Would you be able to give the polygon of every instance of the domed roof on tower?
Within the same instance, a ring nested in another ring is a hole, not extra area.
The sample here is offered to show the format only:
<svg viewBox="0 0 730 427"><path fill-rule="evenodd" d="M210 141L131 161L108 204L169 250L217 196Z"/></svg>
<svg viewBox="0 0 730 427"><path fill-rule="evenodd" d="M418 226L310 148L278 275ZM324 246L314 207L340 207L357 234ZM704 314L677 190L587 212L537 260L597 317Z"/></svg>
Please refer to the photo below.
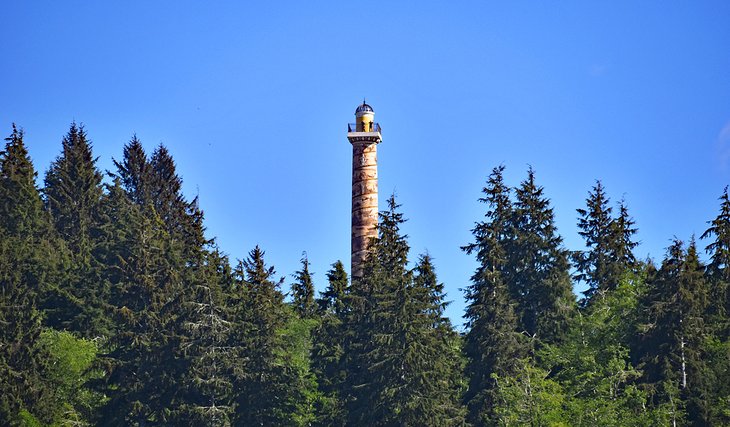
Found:
<svg viewBox="0 0 730 427"><path fill-rule="evenodd" d="M373 108L365 102L365 99L362 104L358 106L355 113L357 114L359 113L370 112L374 112Z"/></svg>

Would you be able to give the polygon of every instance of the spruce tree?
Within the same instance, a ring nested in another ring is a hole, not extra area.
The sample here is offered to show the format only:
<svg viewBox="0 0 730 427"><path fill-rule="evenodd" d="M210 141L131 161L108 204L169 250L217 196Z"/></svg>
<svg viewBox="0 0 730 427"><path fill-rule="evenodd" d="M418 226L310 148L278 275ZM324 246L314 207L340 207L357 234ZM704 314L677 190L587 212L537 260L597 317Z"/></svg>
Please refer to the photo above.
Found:
<svg viewBox="0 0 730 427"><path fill-rule="evenodd" d="M121 162L114 160L114 163L117 168L117 172L116 176L120 179L121 184L131 201L141 206L145 205L152 202L151 191L152 169L140 140L134 134L132 138L124 147L123 152L123 157Z"/></svg>
<svg viewBox="0 0 730 427"><path fill-rule="evenodd" d="M281 365L277 363L277 356L284 351L276 334L286 325L287 319L283 301L284 297L280 290L282 279L276 280L274 267L267 266L264 260L264 252L257 245L240 264L237 273L241 293L237 316L238 322L236 339L244 344L243 362L239 365L240 378L235 385L237 391L234 424L241 425L280 425L288 420L286 373Z"/></svg>
<svg viewBox="0 0 730 427"><path fill-rule="evenodd" d="M727 340L730 336L730 279L730 198L729 194L726 186L720 198L720 212L716 218L708 222L711 226L701 235L701 239L711 239L705 249L710 256L710 261L707 269L711 286L710 296L711 302L709 313L715 325L715 330L722 339Z"/></svg>
<svg viewBox="0 0 730 427"><path fill-rule="evenodd" d="M44 191L46 207L50 213L58 233L68 244L70 249L80 258L79 262L89 264L93 247L92 239L98 225L97 213L102 199L102 176L96 165L97 159L93 157L91 143L83 126L73 122L62 142L62 153L52 164L46 174Z"/></svg>
<svg viewBox="0 0 730 427"><path fill-rule="evenodd" d="M684 412L692 425L706 425L709 421L707 370L704 354L704 344L709 332L703 318L707 305L707 285L703 276L704 267L699 261L694 240L685 251L683 242L676 240L667 250L667 254L655 278L650 281L648 291L642 302L643 319L639 329L641 339L638 350L638 359L643 370L643 381L653 393L655 405L670 403L677 408L677 413Z"/></svg>
<svg viewBox="0 0 730 427"><path fill-rule="evenodd" d="M109 333L110 321L106 307L109 296L109 288L101 272L104 268L96 258L100 243L102 202L103 197L102 176L96 166L97 159L93 157L91 144L83 127L73 122L62 142L62 153L52 164L45 176L44 201L58 235L65 241L72 254L72 264L67 282L59 285L55 292L54 301L49 304L48 323L53 327L75 331L88 338L103 337Z"/></svg>
<svg viewBox="0 0 730 427"><path fill-rule="evenodd" d="M439 293L440 285L436 282L428 258L422 261L417 281L407 266L409 249L406 236L399 231L404 220L393 195L388 201L388 210L380 214L378 239L372 243L365 265L363 278L353 285L353 293L360 296L365 303L356 323L347 325L359 329L352 334L354 341L346 351L354 350L349 367L349 424L398 425L456 425L463 422L453 375L456 371L453 364L456 356L444 331L444 320L441 316L443 308L443 295Z"/></svg>
<svg viewBox="0 0 730 427"><path fill-rule="evenodd" d="M182 391L177 403L177 409L173 419L176 424L208 426L231 426L233 410L232 394L233 386L231 359L240 355L240 346L229 346L233 325L227 305L224 290L231 286L232 276L227 258L216 249L204 252L205 262L196 272L194 281L188 288L189 295L180 314L184 335L179 350L179 357L185 359L189 362L187 371L177 385Z"/></svg>
<svg viewBox="0 0 730 427"><path fill-rule="evenodd" d="M573 294L569 273L568 252L562 247L562 238L558 235L554 222L554 214L549 201L543 194L543 188L536 184L534 171L530 167L527 178L515 190L516 197L514 205L512 225L516 234L508 255L508 267L513 273L509 283L511 296L516 300L520 326L528 335L533 336L546 343L560 342L568 327L569 321L575 310L575 298Z"/></svg>
<svg viewBox="0 0 730 427"><path fill-rule="evenodd" d="M317 410L317 425L344 426L346 421L343 398L343 387L347 374L345 363L344 344L344 324L347 314L347 292L349 292L348 277L342 262L338 260L327 273L328 285L317 301L320 315L320 322L313 332L312 363L312 370L316 374L319 390L324 395Z"/></svg>
<svg viewBox="0 0 730 427"><path fill-rule="evenodd" d="M54 278L54 255L59 251L49 239L47 223L40 197L35 185L36 174L23 141L23 132L13 125L13 129L0 156L0 411L0 425L20 425L20 411L29 412L47 422L51 421L48 413L44 411L43 397L47 391L40 376L41 368L45 355L36 348L41 331L41 314L37 307L37 302Z"/></svg>
<svg viewBox="0 0 730 427"><path fill-rule="evenodd" d="M107 372L103 385L109 400L100 413L99 423L103 425L137 425L170 423L180 379L187 368L187 360L178 358L179 334L176 322L181 310L181 271L179 266L184 264L181 246L164 231L159 217L150 215L131 202L118 182L110 188L106 211L112 219L104 232L118 236L116 240L110 240L113 244L106 248L106 258L110 260L108 277L112 285L114 332L110 340L110 350L103 358Z"/></svg>
<svg viewBox="0 0 730 427"><path fill-rule="evenodd" d="M609 205L609 199L601 182L598 180L586 200L586 209L576 209L580 216L578 223L579 233L585 240L587 250L573 253L573 258L577 272L574 278L587 284L589 288L584 292L585 298L582 304L587 305L592 299L616 288L623 274L636 263L631 250L637 245L632 238L636 231L633 221L629 215L628 210L624 201L619 204L619 214L615 219L612 215L612 209Z"/></svg>
<svg viewBox="0 0 730 427"><path fill-rule="evenodd" d="M11 135L5 139L6 143L4 151L0 152L0 200L4 201L0 205L0 224L9 234L29 236L47 232L47 219L44 212L41 198L35 184L36 173L23 140L24 132L13 124Z"/></svg>
<svg viewBox="0 0 730 427"><path fill-rule="evenodd" d="M519 331L512 298L509 293L507 285L514 272L510 270L507 255L514 238L514 230L512 226L513 209L509 189L503 182L504 165L494 168L483 191L484 196L479 200L489 206L484 221L478 222L472 232L476 241L462 248L469 254L475 254L479 265L471 278L472 283L466 290L467 309L465 314L467 333L464 341L464 352L467 358L466 371L469 385L464 399L468 408L470 422L475 425L485 425L495 422L495 393L497 385L494 376L509 376L516 373L518 360L525 354L524 340Z"/></svg>
<svg viewBox="0 0 730 427"><path fill-rule="evenodd" d="M300 318L304 319L313 318L316 313L316 306L314 296L314 287L309 269L309 261L305 252L301 259L301 269L294 273L295 282L291 285L293 302L294 309Z"/></svg>

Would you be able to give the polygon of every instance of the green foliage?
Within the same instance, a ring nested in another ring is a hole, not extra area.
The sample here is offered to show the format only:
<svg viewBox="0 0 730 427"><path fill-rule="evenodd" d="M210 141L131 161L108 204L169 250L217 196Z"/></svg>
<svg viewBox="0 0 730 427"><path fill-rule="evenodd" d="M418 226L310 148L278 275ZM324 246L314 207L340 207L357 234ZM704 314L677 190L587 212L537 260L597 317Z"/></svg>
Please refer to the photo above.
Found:
<svg viewBox="0 0 730 427"><path fill-rule="evenodd" d="M348 316L348 308L347 301L349 289L347 274L341 261L336 261L327 273L328 285L318 301L320 313L320 322L312 332L312 349L311 358L312 370L316 375L321 395L316 409L317 416L316 425L344 425L346 418L343 399L343 389L347 375L347 369L344 349L347 331L344 326Z"/></svg>
<svg viewBox="0 0 730 427"><path fill-rule="evenodd" d="M587 284L588 288L584 293L585 297L584 306L597 296L601 296L607 291L617 287L622 274L637 263L631 251L638 244L632 241L632 236L637 232L624 202L619 205L619 216L615 218L611 215L612 209L609 205L609 199L601 182L597 181L586 202L586 209L576 209L580 216L578 224L580 234L585 240L587 251L579 251L572 253L577 272L574 278Z"/></svg>
<svg viewBox="0 0 730 427"><path fill-rule="evenodd" d="M590 192L578 224L588 250L575 256L577 279L589 284L586 303L577 311L570 281L568 255L556 230L553 210L531 171L516 189L504 185L502 165L493 170L482 193L488 211L472 230L474 241L462 249L476 258L477 267L466 290L466 333L460 337L444 314L446 297L429 254L422 255L410 267L408 238L401 232L404 219L393 196L380 216L379 237L372 241L362 277L350 284L343 264L337 261L327 274L328 287L316 300L306 255L292 285L293 304L285 304L280 281L258 246L234 269L206 234L197 200L187 201L170 152L161 145L148 157L136 135L126 145L111 182L104 186L84 128L73 123L63 139L62 152L49 168L41 198L22 130L14 126L0 155L0 424L12 426L287 425L482 425L629 426L730 424L730 355L727 290L730 277L730 198L725 188L718 215L703 234L711 260L705 269L694 243L674 242L658 271L650 262L638 264L632 254L636 229L623 201L613 211L600 181Z"/></svg>
<svg viewBox="0 0 730 427"><path fill-rule="evenodd" d="M534 172L530 167L527 177L515 190L512 226L514 230L514 239L508 251L508 264L512 273L509 281L511 294L515 301L521 329L531 336L535 336L543 343L556 343L563 339L571 318L575 312L575 301L569 274L568 252L562 247L562 238L558 235L554 220L554 213L549 200L543 194L543 188L536 184Z"/></svg>
<svg viewBox="0 0 730 427"><path fill-rule="evenodd" d="M72 256L72 266L66 278L58 287L50 305L54 307L48 323L56 329L69 329L89 338L107 336L111 327L106 304L109 299L109 285L101 278L101 271L104 267L95 256L99 246L103 192L102 187L102 176L97 168L90 141L83 126L72 123L62 142L62 152L51 165L45 176L44 201L56 231L68 247Z"/></svg>
<svg viewBox="0 0 730 427"><path fill-rule="evenodd" d="M704 268L699 261L694 240L685 251L682 241L675 240L670 247L660 269L649 283L648 290L641 302L641 318L639 324L640 341L636 349L640 367L644 372L642 379L653 394L654 405L670 404L678 411L688 411L691 425L703 425L709 421L709 390L705 344L710 333L704 321L707 305L707 285L703 274Z"/></svg>
<svg viewBox="0 0 730 427"><path fill-rule="evenodd" d="M296 312L299 317L304 319L313 318L316 313L317 308L315 303L314 294L314 287L311 274L309 271L309 262L305 252L301 260L302 269L294 273L295 282L291 286L292 291L293 303Z"/></svg>
<svg viewBox="0 0 730 427"><path fill-rule="evenodd" d="M495 374L494 379L497 384L496 393L496 399L498 405L494 412L498 425L509 426L513 425L548 426L569 426L568 417L563 407L566 397L560 384L550 379L548 372L533 365L529 359L520 359L517 364L521 367L511 376L501 377Z"/></svg>
<svg viewBox="0 0 730 427"><path fill-rule="evenodd" d="M467 358L466 372L469 379L469 385L465 398L471 422L476 425L495 423L495 394L496 384L494 375L506 377L516 373L518 360L525 356L527 350L524 337L519 331L518 322L514 309L515 304L508 291L507 284L512 272L507 262L507 255L514 233L511 222L513 214L509 188L503 182L503 166L494 168L483 191L484 197L479 200L489 205L484 221L477 223L472 232L476 241L462 248L469 254L475 254L479 265L471 278L472 283L466 290L467 308L465 313L467 332L465 338L464 352Z"/></svg>
<svg viewBox="0 0 730 427"><path fill-rule="evenodd" d="M712 318L715 331L727 341L730 337L730 293L730 197L726 186L720 198L720 212L714 220L709 221L710 227L701 235L701 239L712 239L706 247L706 252L710 254L710 261L708 268L711 301L708 313Z"/></svg>
<svg viewBox="0 0 730 427"><path fill-rule="evenodd" d="M52 409L53 417L52 425L89 425L94 416L105 400L104 396L88 388L86 383L91 380L100 378L104 373L93 368L99 350L95 342L78 337L68 331L57 331L50 329L43 331L37 344L40 352L46 355L41 366L43 380L50 389L49 393L44 397L43 406Z"/></svg>
<svg viewBox="0 0 730 427"><path fill-rule="evenodd" d="M388 201L388 210L380 214L379 237L371 244L362 279L353 284L353 294L363 302L364 310L346 321L346 327L355 329L349 335L354 338L346 352L350 352L348 363L347 393L350 424L397 425L458 425L463 423L463 411L458 402L459 392L458 355L451 344L453 332L447 320L442 317L445 304L442 285L437 281L429 256L422 256L414 273L407 268L408 243L399 230L404 220L393 195Z"/></svg>

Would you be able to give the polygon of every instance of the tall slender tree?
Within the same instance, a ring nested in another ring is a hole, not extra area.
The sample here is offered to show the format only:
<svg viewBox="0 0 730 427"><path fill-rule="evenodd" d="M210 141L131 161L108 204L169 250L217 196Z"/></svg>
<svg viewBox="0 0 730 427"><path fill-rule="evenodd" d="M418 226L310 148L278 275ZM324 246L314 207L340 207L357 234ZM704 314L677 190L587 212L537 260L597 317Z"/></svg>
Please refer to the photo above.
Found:
<svg viewBox="0 0 730 427"><path fill-rule="evenodd" d="M708 335L708 330L703 318L707 305L707 287L703 274L704 267L699 260L694 239L686 250L682 241L675 240L670 247L659 271L649 285L649 289L642 302L643 320L639 329L641 340L638 350L640 365L644 372L644 381L654 393L655 405L671 402L676 408L678 420L682 412L687 414L691 425L708 425L710 408L707 403L706 362L704 356L704 343Z"/></svg>
<svg viewBox="0 0 730 427"><path fill-rule="evenodd" d="M729 194L726 186L720 198L720 211L717 217L709 222L710 227L701 235L701 239L711 239L705 249L710 256L710 262L707 267L711 286L710 294L711 298L710 312L718 334L726 341L730 336L730 290L730 198Z"/></svg>
<svg viewBox="0 0 730 427"><path fill-rule="evenodd" d="M142 206L152 202L151 191L152 169L140 140L139 140L135 134L132 138L124 147L122 160L121 162L114 160L114 163L117 168L116 176L120 179L122 186L130 199L135 203Z"/></svg>
<svg viewBox="0 0 730 427"><path fill-rule="evenodd" d="M344 324L348 315L347 296L349 289L347 273L342 262L337 260L327 273L328 286L317 301L321 320L313 332L312 361L312 370L316 374L319 390L324 395L317 410L317 425L344 426L346 422L346 418L343 399L343 385L347 376L347 371L345 363L344 344L345 339Z"/></svg>
<svg viewBox="0 0 730 427"><path fill-rule="evenodd" d="M587 305L594 297L603 295L607 292L616 288L623 274L636 263L632 250L636 245L632 238L636 231L633 221L629 215L628 210L624 201L619 204L619 213L617 217L612 216L612 209L609 205L609 199L601 182L598 180L586 200L586 209L577 209L579 216L578 226L580 230L579 234L584 238L587 250L574 252L573 258L577 272L574 278L587 284L588 288L584 293L583 305Z"/></svg>
<svg viewBox="0 0 730 427"><path fill-rule="evenodd" d="M241 377L237 384L236 409L234 424L247 425L279 425L288 421L287 392L289 386L282 365L277 363L277 356L283 352L282 345L276 334L286 325L287 319L283 301L284 297L279 289L283 279L276 280L274 267L267 266L264 260L264 251L257 245L242 262L237 270L238 280L242 289L241 302L237 316L240 323L237 327L238 337L233 337L244 344L243 364L239 369Z"/></svg>
<svg viewBox="0 0 730 427"><path fill-rule="evenodd" d="M52 421L43 415L43 398L46 392L40 373L44 354L38 351L37 345L41 331L41 314L37 307L37 302L54 278L54 255L57 251L49 240L47 219L42 209L41 199L35 184L36 173L23 141L23 131L14 127L0 155L0 239L0 425L20 425L20 411L29 411L47 422Z"/></svg>
<svg viewBox="0 0 730 427"><path fill-rule="evenodd" d="M93 157L91 143L83 126L73 122L62 141L62 153L52 164L45 177L45 204L52 217L55 226L59 234L68 244L71 250L80 257L80 261L87 263L91 257L93 236L98 226L99 219L97 215L102 197L102 176L96 165L97 159Z"/></svg>
<svg viewBox="0 0 730 427"><path fill-rule="evenodd" d="M479 200L489 206L484 221L478 222L472 232L476 241L462 248L469 254L474 254L479 264L471 279L472 283L466 290L467 309L465 315L467 332L465 337L464 350L467 360L466 371L469 383L465 398L471 424L484 425L495 422L495 391L497 386L494 376L511 376L517 369L518 360L525 355L524 339L518 330L518 320L514 311L514 303L506 285L515 273L508 264L508 252L514 240L514 230L512 226L513 210L509 187L504 184L503 176L504 166L494 168L488 179L487 184L482 191L484 196Z"/></svg>
<svg viewBox="0 0 730 427"><path fill-rule="evenodd" d="M295 310L300 317L304 319L313 318L317 311L314 295L314 287L311 274L309 270L309 261L305 252L301 259L301 269L294 273L295 282L291 286L292 291L293 303Z"/></svg>
<svg viewBox="0 0 730 427"><path fill-rule="evenodd" d="M444 334L442 314L444 300L428 258L424 258L420 264L416 281L412 271L407 268L409 249L406 236L399 231L404 220L393 195L390 197L387 210L380 214L379 237L372 245L365 264L363 279L353 285L353 293L360 295L365 304L365 311L359 315L358 322L348 325L359 330L351 335L364 340L350 347L357 352L350 357L351 374L349 378L349 424L373 423L377 425L457 425L463 421L453 380L455 354Z"/></svg>
<svg viewBox="0 0 730 427"><path fill-rule="evenodd" d="M526 179L515 190L516 198L513 211L514 242L510 247L508 262L514 274L510 280L509 286L512 296L515 300L521 328L528 334L546 343L560 342L568 327L568 323L575 310L575 302L569 272L568 252L564 248L554 222L554 214L549 201L543 194L543 188L536 184L534 170L530 168Z"/></svg>
<svg viewBox="0 0 730 427"><path fill-rule="evenodd" d="M104 268L96 258L100 243L102 202L103 197L102 176L96 165L97 159L93 157L92 146L82 125L77 125L74 121L62 141L62 153L51 165L45 176L44 201L58 235L66 242L72 254L72 265L68 281L58 287L56 300L48 320L51 325L58 328L65 328L75 331L88 338L102 337L109 334L110 322L106 308L110 289L101 272Z"/></svg>

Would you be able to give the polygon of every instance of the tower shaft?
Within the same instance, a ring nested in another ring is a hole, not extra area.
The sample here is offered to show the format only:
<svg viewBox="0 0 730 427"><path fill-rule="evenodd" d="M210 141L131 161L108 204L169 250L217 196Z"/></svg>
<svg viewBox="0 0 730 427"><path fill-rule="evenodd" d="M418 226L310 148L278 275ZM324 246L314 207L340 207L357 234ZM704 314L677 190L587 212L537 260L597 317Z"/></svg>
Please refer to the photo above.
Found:
<svg viewBox="0 0 730 427"><path fill-rule="evenodd" d="M352 192L351 252L351 273L353 278L362 276L362 268L367 252L368 244L372 238L377 237L378 205L377 143L373 142L353 143Z"/></svg>

